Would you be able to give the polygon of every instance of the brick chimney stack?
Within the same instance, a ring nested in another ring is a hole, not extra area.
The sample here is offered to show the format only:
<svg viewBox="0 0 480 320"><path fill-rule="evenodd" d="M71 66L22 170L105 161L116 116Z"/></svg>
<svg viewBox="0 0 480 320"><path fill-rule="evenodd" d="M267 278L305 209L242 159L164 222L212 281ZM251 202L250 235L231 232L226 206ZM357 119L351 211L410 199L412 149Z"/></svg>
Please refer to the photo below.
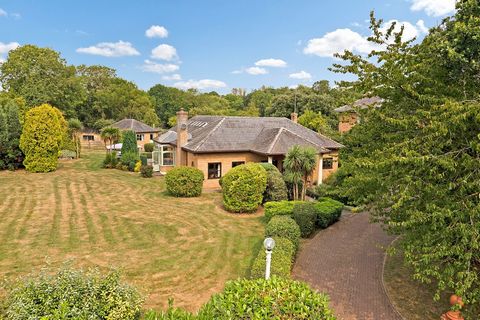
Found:
<svg viewBox="0 0 480 320"><path fill-rule="evenodd" d="M292 112L294 113L291 113L291 121L292 121L296 123L298 122L298 114L296 112Z"/></svg>
<svg viewBox="0 0 480 320"><path fill-rule="evenodd" d="M176 157L175 161L177 166L186 165L184 157L184 153L181 148L188 142L188 132L187 127L188 117L188 113L182 108L176 113L177 119L177 140Z"/></svg>

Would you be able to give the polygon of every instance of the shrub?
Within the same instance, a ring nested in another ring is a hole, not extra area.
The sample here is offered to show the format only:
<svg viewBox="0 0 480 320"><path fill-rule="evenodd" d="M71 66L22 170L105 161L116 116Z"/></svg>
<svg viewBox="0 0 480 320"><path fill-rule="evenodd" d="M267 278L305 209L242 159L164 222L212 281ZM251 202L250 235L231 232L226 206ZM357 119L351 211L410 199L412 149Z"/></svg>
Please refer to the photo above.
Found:
<svg viewBox="0 0 480 320"><path fill-rule="evenodd" d="M275 239L276 245L272 252L271 275L286 277L290 277L290 274L295 254L295 247L289 239L277 237ZM251 278L264 278L265 274L266 256L266 252L262 249L254 261L250 274Z"/></svg>
<svg viewBox="0 0 480 320"><path fill-rule="evenodd" d="M67 133L67 125L60 110L47 104L42 105L31 109L26 113L23 131L20 140L20 147L25 155L24 165L29 172L48 172L56 170L58 159L58 153Z"/></svg>
<svg viewBox="0 0 480 320"><path fill-rule="evenodd" d="M317 223L319 227L323 228L327 227L338 220L341 215L344 206L341 202L328 198L320 198L319 201L315 205L316 210L317 214Z"/></svg>
<svg viewBox="0 0 480 320"><path fill-rule="evenodd" d="M118 160L116 152L110 152L112 153L107 153L103 162L103 168L116 168L118 164Z"/></svg>
<svg viewBox="0 0 480 320"><path fill-rule="evenodd" d="M295 204L293 210L293 218L300 228L301 232L301 236L305 238L311 235L315 229L317 217L316 203L312 202L301 202Z"/></svg>
<svg viewBox="0 0 480 320"><path fill-rule="evenodd" d="M140 172L140 170L142 166L142 162L139 160L135 163L134 172L138 172L136 173Z"/></svg>
<svg viewBox="0 0 480 320"><path fill-rule="evenodd" d="M272 202L268 202L264 204L265 213L264 213L268 220L272 218L273 216L282 215L287 215L291 216L293 213L293 208L296 203L300 203L303 201L291 201L283 200L285 201Z"/></svg>
<svg viewBox="0 0 480 320"><path fill-rule="evenodd" d="M165 179L167 189L170 194L177 197L196 197L201 195L203 184L204 176L202 171L196 168L190 167L183 167L176 167L167 172Z"/></svg>
<svg viewBox="0 0 480 320"><path fill-rule="evenodd" d="M144 146L144 150L145 152L149 152L149 153L153 152L154 148L154 143L146 143Z"/></svg>
<svg viewBox="0 0 480 320"><path fill-rule="evenodd" d="M288 194L286 185L282 175L278 169L273 165L269 163L261 163L267 173L267 182L266 189L263 196L263 202L276 201L288 200Z"/></svg>
<svg viewBox="0 0 480 320"><path fill-rule="evenodd" d="M121 158L120 160L123 165L128 166L133 162L133 167L134 167L139 158L138 154L133 152L128 152L124 153L122 152ZM133 172L133 168L132 169Z"/></svg>
<svg viewBox="0 0 480 320"><path fill-rule="evenodd" d="M23 154L20 148L20 138L22 131L22 125L20 119L21 99L11 99L4 96L0 98L0 170L6 169L13 170L18 169L23 161Z"/></svg>
<svg viewBox="0 0 480 320"><path fill-rule="evenodd" d="M253 163L249 163L238 166L230 170L220 181L223 193L223 202L225 209L231 212L254 212L262 202L264 192L266 188L267 176L265 169L259 164Z"/></svg>
<svg viewBox="0 0 480 320"><path fill-rule="evenodd" d="M145 154L141 154L140 157L141 164L145 166L148 164L147 156Z"/></svg>
<svg viewBox="0 0 480 320"><path fill-rule="evenodd" d="M138 155L138 149L135 131L127 130L123 132L122 137L123 138L122 143L122 147L121 151L122 155L126 153L132 153Z"/></svg>
<svg viewBox="0 0 480 320"><path fill-rule="evenodd" d="M300 228L297 224L291 217L285 216L275 216L270 220L265 229L265 236L273 237L274 238L279 237L288 239L294 244L295 248L298 248L300 238L301 234Z"/></svg>
<svg viewBox="0 0 480 320"><path fill-rule="evenodd" d="M164 311L157 312L152 310L145 313L142 319L145 320L191 320L198 319L194 315L187 311L183 309L174 307L173 304L173 299L169 299L168 303L169 303L168 310Z"/></svg>
<svg viewBox="0 0 480 320"><path fill-rule="evenodd" d="M71 150L61 150L59 153L59 158L62 159L75 159L77 156L76 152Z"/></svg>
<svg viewBox="0 0 480 320"><path fill-rule="evenodd" d="M302 282L274 277L268 280L263 279L247 280L245 279L227 282L226 286L222 293L216 294L199 310L199 319L215 319L219 320L236 319L288 319L297 320L301 319L318 320L334 320L335 318L332 312L329 308L329 300L328 296L318 293L306 284Z"/></svg>
<svg viewBox="0 0 480 320"><path fill-rule="evenodd" d="M150 165L142 165L140 169L141 176L145 178L151 178L153 175L153 167Z"/></svg>
<svg viewBox="0 0 480 320"><path fill-rule="evenodd" d="M119 274L115 271L103 276L96 270L82 271L65 268L53 274L45 270L38 274L21 279L10 288L5 303L5 319L116 319L138 319L142 300L137 291L132 287L121 282Z"/></svg>

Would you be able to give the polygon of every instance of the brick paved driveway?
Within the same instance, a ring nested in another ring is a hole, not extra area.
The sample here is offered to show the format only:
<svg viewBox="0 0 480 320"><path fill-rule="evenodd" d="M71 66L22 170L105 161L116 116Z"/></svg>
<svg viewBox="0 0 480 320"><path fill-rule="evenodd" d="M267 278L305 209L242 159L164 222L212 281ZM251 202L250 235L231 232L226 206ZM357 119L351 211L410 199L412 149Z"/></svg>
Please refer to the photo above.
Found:
<svg viewBox="0 0 480 320"><path fill-rule="evenodd" d="M312 239L303 244L296 261L293 271L293 278L308 282L315 288L322 292L328 293L331 299L331 304L339 320L396 320L401 319L392 308L382 286L382 270L384 250L393 239L384 232L378 224L370 224L367 212L348 216L327 229L320 232Z"/></svg>

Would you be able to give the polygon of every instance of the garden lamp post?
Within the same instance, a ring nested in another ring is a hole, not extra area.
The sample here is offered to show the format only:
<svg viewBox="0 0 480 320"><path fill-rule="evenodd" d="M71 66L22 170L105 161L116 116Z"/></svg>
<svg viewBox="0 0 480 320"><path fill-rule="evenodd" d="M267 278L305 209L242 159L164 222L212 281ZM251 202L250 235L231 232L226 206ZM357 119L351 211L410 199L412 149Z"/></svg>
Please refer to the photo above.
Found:
<svg viewBox="0 0 480 320"><path fill-rule="evenodd" d="M272 251L274 248L275 247L275 243L274 239L269 237L270 238L266 238L263 243L266 250L266 265L265 278L267 281L270 277L271 263L271 257Z"/></svg>

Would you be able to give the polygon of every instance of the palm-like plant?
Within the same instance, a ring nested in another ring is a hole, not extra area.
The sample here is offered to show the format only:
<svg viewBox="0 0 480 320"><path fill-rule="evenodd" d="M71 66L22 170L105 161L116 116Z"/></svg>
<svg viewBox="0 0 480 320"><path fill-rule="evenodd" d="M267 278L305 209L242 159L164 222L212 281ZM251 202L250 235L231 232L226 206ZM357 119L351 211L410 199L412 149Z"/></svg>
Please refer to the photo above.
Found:
<svg viewBox="0 0 480 320"><path fill-rule="evenodd" d="M306 192L306 187L308 178L314 170L317 158L317 151L310 147L302 147L295 144L288 152L284 161L285 175L285 179L293 185L293 194L294 200L300 199L305 200ZM300 190L300 183L304 186Z"/></svg>
<svg viewBox="0 0 480 320"><path fill-rule="evenodd" d="M80 120L75 118L71 118L68 122L68 128L71 135L71 137L75 144L76 158L80 158L80 147L79 134L83 127L83 126Z"/></svg>
<svg viewBox="0 0 480 320"><path fill-rule="evenodd" d="M110 148L107 152L111 152L112 146L115 143L119 141L121 137L121 133L119 129L118 128L110 127L106 127L102 129L101 133L101 137L104 141L105 145L107 145L107 141L109 142Z"/></svg>

